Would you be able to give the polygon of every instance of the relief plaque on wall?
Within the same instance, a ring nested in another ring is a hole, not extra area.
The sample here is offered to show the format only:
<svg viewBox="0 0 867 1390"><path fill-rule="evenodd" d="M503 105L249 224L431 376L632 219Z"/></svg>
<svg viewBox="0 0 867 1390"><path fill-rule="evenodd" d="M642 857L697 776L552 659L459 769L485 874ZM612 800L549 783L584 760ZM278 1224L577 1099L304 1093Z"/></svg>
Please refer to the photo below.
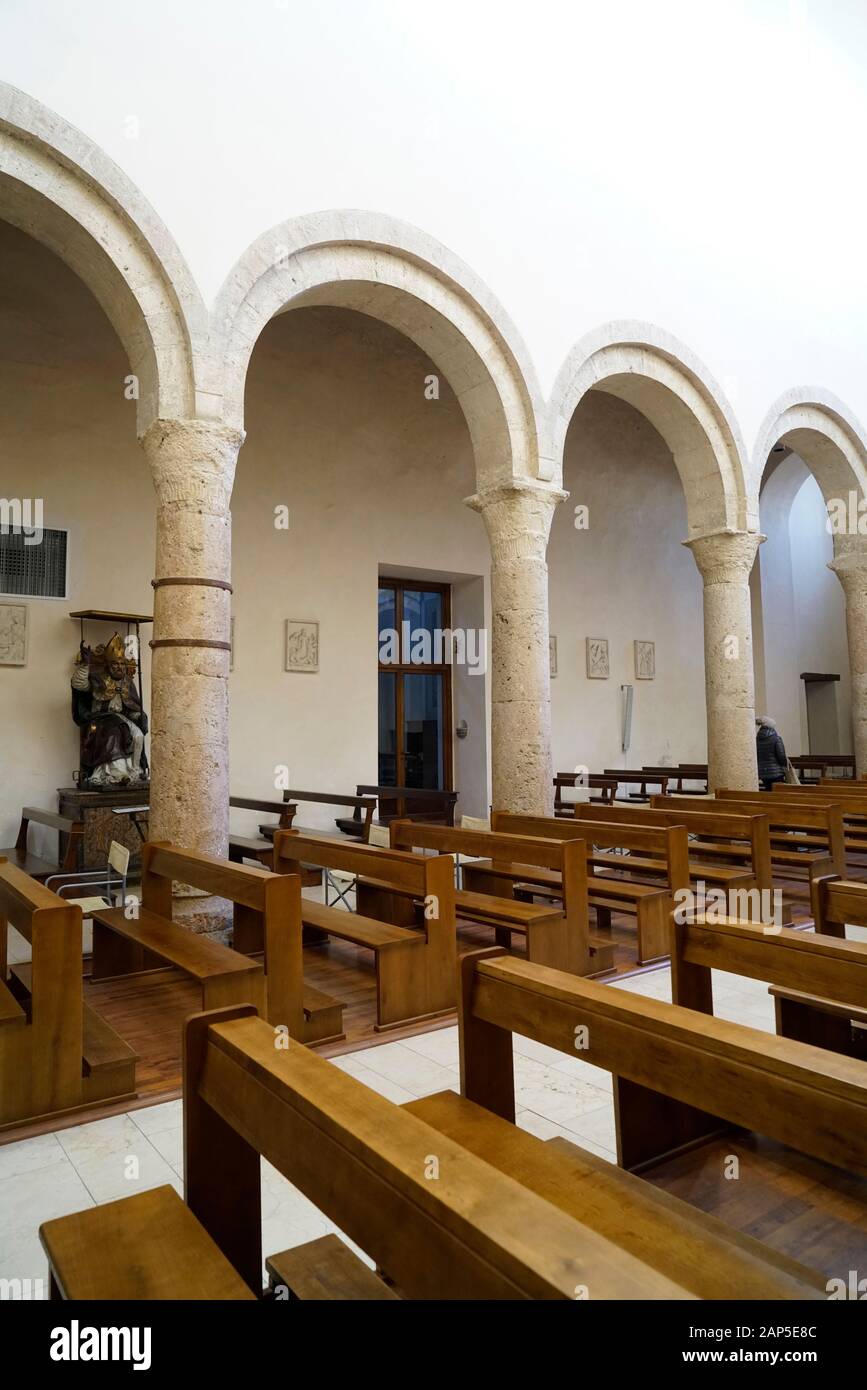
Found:
<svg viewBox="0 0 867 1390"><path fill-rule="evenodd" d="M607 639L592 637L586 637L586 653L587 677L591 679L608 679L610 674L609 657L609 645Z"/></svg>
<svg viewBox="0 0 867 1390"><path fill-rule="evenodd" d="M22 604L0 603L0 665L13 666L25 666L27 659L27 606Z"/></svg>
<svg viewBox="0 0 867 1390"><path fill-rule="evenodd" d="M634 646L635 672L636 679L655 679L655 642L635 639Z"/></svg>
<svg viewBox="0 0 867 1390"><path fill-rule="evenodd" d="M319 621L286 619L285 651L285 671L314 673L319 671Z"/></svg>

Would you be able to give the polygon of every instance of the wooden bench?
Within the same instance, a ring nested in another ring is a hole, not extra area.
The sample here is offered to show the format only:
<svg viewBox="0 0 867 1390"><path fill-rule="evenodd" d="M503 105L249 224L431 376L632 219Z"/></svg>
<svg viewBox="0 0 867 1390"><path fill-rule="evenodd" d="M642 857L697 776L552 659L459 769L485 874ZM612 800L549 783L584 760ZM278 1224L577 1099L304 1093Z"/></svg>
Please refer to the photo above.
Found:
<svg viewBox="0 0 867 1390"><path fill-rule="evenodd" d="M832 784L801 786L786 784L775 784L772 794L776 800L828 806L836 803L842 807L844 826L844 844L847 858L860 858L867 855L867 785L836 778Z"/></svg>
<svg viewBox="0 0 867 1390"><path fill-rule="evenodd" d="M867 943L845 941L836 936L781 929L768 933L760 926L740 921L707 918L697 915L676 916L672 925L672 1002L709 1014L713 1013L712 969L770 982L775 1003L778 1034L854 1056L864 1056L864 1023L867 1018ZM867 891L861 893L863 915L867 921Z"/></svg>
<svg viewBox="0 0 867 1390"><path fill-rule="evenodd" d="M493 812L492 830L502 833L561 839L584 838L588 843L587 859L594 871L588 877L588 902L595 909L598 929L610 932L612 910L636 917L637 953L639 964L665 957L669 951L668 919L675 906L674 893L690 889L686 830L681 826L645 826L596 819L591 813L566 819L548 818ZM511 881L516 895L560 897L563 889L554 873L519 863L508 866L481 865L464 867L465 882L474 887ZM618 848L659 860L664 867L659 886L628 877L629 856L616 856L600 859L604 851Z"/></svg>
<svg viewBox="0 0 867 1390"><path fill-rule="evenodd" d="M201 987L203 1006L216 1007L238 1002L252 1002L273 1025L286 1027L291 1037L310 1043L342 1038L342 1003L303 982L300 883L296 880L201 853L147 841L142 850L142 902L137 914L130 918L122 907L94 912L92 979L96 980L172 966L190 977ZM172 885L175 880L233 903L234 949L172 922ZM263 963L248 957L263 951Z"/></svg>
<svg viewBox="0 0 867 1390"><path fill-rule="evenodd" d="M461 1095L445 1091L405 1105L406 1109L575 1217L687 1288L691 1297L706 1299L824 1298L826 1278L605 1160L562 1138L544 1142L516 1127L512 1033L519 1033L575 1056L576 1038L589 1021L589 1048L581 1053L588 1061L616 1073L615 1096L632 1073L646 1084L676 1082L703 1101L717 1092L709 1080L719 1065L719 1054L703 1030L714 1022L679 1009L508 956L494 949L462 957L460 1011ZM747 1056L733 1058L734 1081L750 1077L752 1059L758 1052L756 1033L727 1024L728 1036L743 1035L750 1049ZM776 1046L812 1057L812 1050L778 1040ZM867 1091L855 1087L858 1108L867 1103ZM864 1156L864 1135L848 1146ZM620 1114L627 1118L627 1097L620 1096ZM658 1137L664 1145L672 1140L665 1130Z"/></svg>
<svg viewBox="0 0 867 1390"><path fill-rule="evenodd" d="M845 996L836 991L826 993L816 981L804 981L811 986L809 990L773 986L778 1033L861 1058L867 1058L867 992L853 996L851 992ZM815 931L825 937L846 938L846 926L867 927L867 883L825 874L811 883L811 901ZM863 942L846 941L846 947L860 955L867 947Z"/></svg>
<svg viewBox="0 0 867 1390"><path fill-rule="evenodd" d="M603 769L603 776L616 778L619 786L625 786L627 790L627 799L632 800L648 801L650 794L648 787L659 788L660 793L664 794L667 790L669 778L667 773L657 771L651 772L645 769L637 770L631 769L610 769ZM628 789L637 785L639 789L637 793Z"/></svg>
<svg viewBox="0 0 867 1390"><path fill-rule="evenodd" d="M252 860L264 867L268 867L273 857L273 840L261 833L261 828L259 837L242 836L233 833L229 834L229 859L233 862L241 863L245 860ZM285 795L282 801L230 796L229 801L230 808L274 814L278 817L275 828L287 829L291 828L298 806Z"/></svg>
<svg viewBox="0 0 867 1390"><path fill-rule="evenodd" d="M0 1128L109 1101L128 1099L135 1094L135 1053L94 1010L84 1004L82 977L82 919L80 907L64 901L13 864L0 862ZM7 938L10 925L31 945L31 961L12 966L7 975Z"/></svg>
<svg viewBox="0 0 867 1390"><path fill-rule="evenodd" d="M43 882L50 876L63 872L71 872L78 867L79 852L83 839L84 823L31 807L24 807L16 843L12 847L0 849L0 858L12 863L35 880ZM47 827L66 837L65 849L55 863L31 852L28 847L29 828L31 824Z"/></svg>
<svg viewBox="0 0 867 1390"><path fill-rule="evenodd" d="M372 951L375 961L377 1001L376 1031L443 1015L455 1007L456 926L453 860L446 856L424 858L399 851L292 831L278 831L274 841L274 868L277 873L295 873L302 862L359 876L369 875L423 905L417 929L367 915L364 911L352 912L301 897L301 915L305 928Z"/></svg>
<svg viewBox="0 0 867 1390"><path fill-rule="evenodd" d="M572 816L575 802L563 794L569 789L573 789L578 785L591 791L596 790L601 794L589 797L590 804L609 804L613 802L617 791L617 779L596 774L558 773L553 780L555 792L554 807L554 816Z"/></svg>
<svg viewBox="0 0 867 1390"><path fill-rule="evenodd" d="M674 793L679 795L692 796L706 796L708 791L708 766L704 764L680 764L676 766L656 766L644 765L643 772L667 776L669 785L674 784ZM705 784L697 788L685 787L683 782L697 782Z"/></svg>
<svg viewBox="0 0 867 1390"><path fill-rule="evenodd" d="M497 943L510 949L512 932L524 938L527 958L581 975L613 968L613 947L609 941L589 934L588 917L586 848L583 841L533 837L426 825L405 821L392 821L390 829L392 847L402 849L422 849L477 858L462 865L462 875L479 886L460 889L455 897L459 919L493 927ZM523 901L512 896L510 878L506 878L507 896L490 892L500 865L508 869L516 863L550 873L561 889L562 903L555 907ZM371 902L370 889L378 886L363 882L358 885L363 901ZM492 866L494 873L486 875L485 867Z"/></svg>
<svg viewBox="0 0 867 1390"><path fill-rule="evenodd" d="M187 1215L181 1217L165 1188L43 1224L40 1234L49 1258L56 1297L172 1298L186 1277L187 1297L242 1298L247 1294L229 1279L232 1269L254 1297L262 1296L261 1156L266 1158L372 1259L405 1298L427 1300L573 1300L589 1284L594 1299L695 1298L690 1286L596 1230L492 1163L485 1161L412 1113L372 1091L334 1065L291 1041L286 1049L275 1049L272 1029L244 1006L191 1017L186 1023L184 1045L184 1163ZM747 1260L745 1297L765 1291L784 1298L804 1287L782 1260L771 1283L750 1279ZM172 1205L177 1213L168 1233L161 1216ZM430 1180L431 1160L437 1163L437 1181Z"/></svg>
<svg viewBox="0 0 867 1390"><path fill-rule="evenodd" d="M574 1216L557 1203L450 1138L405 1107L397 1107L327 1061L296 1046L276 1051L269 1030L246 1010L235 1010L223 1015L190 1019L186 1028L184 1083L184 1153L186 1201L215 1243L256 1293L261 1287L260 1153L386 1272L394 1287L409 1299L572 1299L589 1282L592 1298L688 1297L687 1283L660 1269L649 1250L644 1258ZM767 1288L784 1297L813 1290L792 1261L770 1256ZM431 1155L436 1157L438 1179L429 1180ZM759 1287L757 1278L737 1296L747 1297ZM226 1201L228 1179L235 1201Z"/></svg>
<svg viewBox="0 0 867 1390"><path fill-rule="evenodd" d="M434 823L453 825L458 792L425 788L397 787L359 784L356 789L358 798L362 800L373 797L377 799L379 811L378 820L380 824L387 825L395 818L419 820ZM349 834L361 834L361 810L357 807L352 818L337 820L338 828Z"/></svg>
<svg viewBox="0 0 867 1390"><path fill-rule="evenodd" d="M682 826L694 837L688 844L690 878L693 884L725 893L729 913L758 921L772 920L774 907L768 818L757 813L758 807L747 814L710 809L713 803L701 802L701 810L693 800L674 798L667 796L653 796L651 807L611 807L590 813L591 818L613 823ZM625 860L602 854L593 859L598 867L621 865L637 878L654 878L664 871L660 860L631 853ZM720 863L727 850L733 847L740 864ZM587 808L578 808L576 819L587 819Z"/></svg>
<svg viewBox="0 0 867 1390"><path fill-rule="evenodd" d="M511 1032L517 1032L562 1052L607 1070L613 1074L618 1162L627 1169L643 1168L735 1125L755 1131L825 1163L867 1178L867 1066L862 1062L758 1030L526 962L495 949L463 956L459 1021L461 1040L461 1094L513 1122L514 1090Z"/></svg>
<svg viewBox="0 0 867 1390"><path fill-rule="evenodd" d="M823 804L802 798L770 798L763 792L740 792L734 789L717 789L716 800L726 806L730 804L746 812L753 806L769 816L772 866L777 868L780 877L808 881L827 872L845 873L845 831L842 806L834 801Z"/></svg>

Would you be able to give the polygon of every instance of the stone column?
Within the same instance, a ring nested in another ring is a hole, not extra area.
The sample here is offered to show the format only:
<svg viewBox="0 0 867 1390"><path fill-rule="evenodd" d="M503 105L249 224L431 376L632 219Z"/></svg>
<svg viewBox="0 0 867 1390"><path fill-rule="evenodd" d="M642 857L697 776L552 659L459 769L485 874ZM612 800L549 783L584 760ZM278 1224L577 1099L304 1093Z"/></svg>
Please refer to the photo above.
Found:
<svg viewBox="0 0 867 1390"><path fill-rule="evenodd" d="M142 439L157 491L156 572L154 584L154 632L152 644L150 838L222 856L227 855L229 810L228 693L230 619L231 525L229 503L242 433L218 424L193 420L156 421Z"/></svg>
<svg viewBox="0 0 867 1390"><path fill-rule="evenodd" d="M758 545L765 537L753 532L720 532L685 542L692 552L704 583L704 643L709 776L709 788L727 787L748 790L758 787L757 770L753 655L749 580Z"/></svg>
<svg viewBox="0 0 867 1390"><path fill-rule="evenodd" d="M553 800L550 713L548 583L546 553L552 518L557 505L568 493L527 482L523 487L501 486L467 499L468 504L482 514L490 540L492 626L490 648L492 706L492 792L494 809L533 814L553 814Z"/></svg>
<svg viewBox="0 0 867 1390"><path fill-rule="evenodd" d="M853 746L857 776L867 775L867 545L861 541L839 550L829 567L837 574L845 595L847 636L849 657Z"/></svg>

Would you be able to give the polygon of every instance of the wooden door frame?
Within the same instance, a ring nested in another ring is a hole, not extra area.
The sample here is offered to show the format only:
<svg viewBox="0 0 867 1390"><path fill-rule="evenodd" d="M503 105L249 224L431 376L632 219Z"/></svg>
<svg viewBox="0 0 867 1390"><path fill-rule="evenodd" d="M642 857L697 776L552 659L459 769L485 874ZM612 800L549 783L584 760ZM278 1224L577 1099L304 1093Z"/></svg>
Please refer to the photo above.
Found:
<svg viewBox="0 0 867 1390"><path fill-rule="evenodd" d="M441 790L454 791L453 746L453 700L452 663L417 664L400 662L386 663L378 661L378 674L393 674L395 678L396 786L406 785L403 741L404 713L403 675L442 675L442 749L443 783ZM391 589L395 592L395 628L402 638L403 591L438 593L441 597L442 631L451 631L451 584L416 580L407 577L379 576L378 590ZM379 653L379 629L377 637Z"/></svg>

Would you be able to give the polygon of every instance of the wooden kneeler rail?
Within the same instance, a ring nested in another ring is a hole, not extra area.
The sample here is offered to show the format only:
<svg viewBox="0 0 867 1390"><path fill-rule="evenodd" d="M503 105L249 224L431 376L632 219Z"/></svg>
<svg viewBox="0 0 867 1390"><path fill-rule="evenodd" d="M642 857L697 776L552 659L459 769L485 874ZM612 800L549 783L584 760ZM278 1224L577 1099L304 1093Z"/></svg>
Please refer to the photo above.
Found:
<svg viewBox="0 0 867 1390"><path fill-rule="evenodd" d="M607 986L521 961L493 950L462 958L461 1043L461 1091L465 1097L514 1122L515 1108L511 1034L515 1031L570 1055L577 1056L613 1073L618 1163L635 1171L734 1124L754 1130L812 1156L867 1177L867 1063L648 998L636 999ZM714 1114L704 1109L712 1096Z"/></svg>

